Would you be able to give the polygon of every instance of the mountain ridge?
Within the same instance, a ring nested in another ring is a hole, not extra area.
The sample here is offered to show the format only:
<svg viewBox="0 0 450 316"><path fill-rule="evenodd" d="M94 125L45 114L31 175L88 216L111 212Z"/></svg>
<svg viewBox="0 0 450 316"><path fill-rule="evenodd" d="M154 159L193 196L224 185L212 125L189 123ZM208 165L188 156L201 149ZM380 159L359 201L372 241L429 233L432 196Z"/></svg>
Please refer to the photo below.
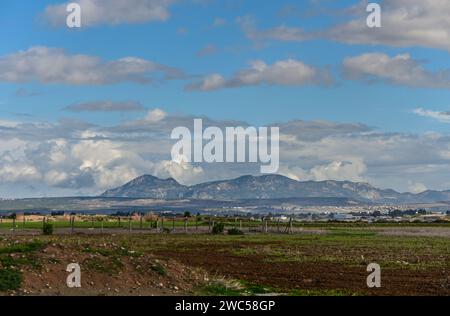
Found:
<svg viewBox="0 0 450 316"><path fill-rule="evenodd" d="M268 199L301 198L348 198L367 203L401 204L408 203L428 203L444 201L450 201L450 190L446 191L429 190L416 194L407 192L401 193L391 189L379 189L368 183L358 182L329 180L321 181L299 181L280 175L264 175L258 176L246 175L233 179L212 181L190 186L186 186L179 183L174 178L161 179L151 175L142 175L119 187L105 191L100 197L145 198L174 200L178 199L223 200Z"/></svg>

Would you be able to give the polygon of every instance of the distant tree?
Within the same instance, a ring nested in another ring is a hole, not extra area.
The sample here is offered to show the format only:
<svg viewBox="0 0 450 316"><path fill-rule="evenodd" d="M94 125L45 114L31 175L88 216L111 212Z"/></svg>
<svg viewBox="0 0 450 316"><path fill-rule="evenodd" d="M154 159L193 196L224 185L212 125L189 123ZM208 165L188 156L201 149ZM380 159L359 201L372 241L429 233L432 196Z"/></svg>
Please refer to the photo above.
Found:
<svg viewBox="0 0 450 316"><path fill-rule="evenodd" d="M191 217L191 213L189 211L185 211L184 213L184 217L186 218L190 218Z"/></svg>
<svg viewBox="0 0 450 316"><path fill-rule="evenodd" d="M421 209L417 211L417 214L422 215L426 215L427 213L427 211L423 209Z"/></svg>

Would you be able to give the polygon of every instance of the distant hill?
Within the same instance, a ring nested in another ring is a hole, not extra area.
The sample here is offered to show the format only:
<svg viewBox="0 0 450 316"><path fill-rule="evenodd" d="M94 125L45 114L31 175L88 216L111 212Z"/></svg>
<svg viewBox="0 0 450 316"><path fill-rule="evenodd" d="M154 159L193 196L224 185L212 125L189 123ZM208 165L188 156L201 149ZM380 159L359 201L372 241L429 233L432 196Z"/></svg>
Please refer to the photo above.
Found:
<svg viewBox="0 0 450 316"><path fill-rule="evenodd" d="M184 198L187 194L189 190L188 187L181 185L175 180L171 178L163 180L153 176L145 175L135 179L124 185L118 188L107 191L100 196L105 197L139 198L167 199L171 200Z"/></svg>
<svg viewBox="0 0 450 316"><path fill-rule="evenodd" d="M387 203L391 204L414 203L430 203L444 201L450 201L450 191L426 191L418 194L408 193L400 193L390 189L383 190L366 183L358 183L346 181L311 181L301 182L279 175L243 176L236 179L211 182L204 183L192 186L185 186L180 184L172 178L164 180L150 175L143 175L120 187L106 191L101 197L141 198L162 199L172 200L177 199L220 200L271 199L302 198L345 198L367 203Z"/></svg>

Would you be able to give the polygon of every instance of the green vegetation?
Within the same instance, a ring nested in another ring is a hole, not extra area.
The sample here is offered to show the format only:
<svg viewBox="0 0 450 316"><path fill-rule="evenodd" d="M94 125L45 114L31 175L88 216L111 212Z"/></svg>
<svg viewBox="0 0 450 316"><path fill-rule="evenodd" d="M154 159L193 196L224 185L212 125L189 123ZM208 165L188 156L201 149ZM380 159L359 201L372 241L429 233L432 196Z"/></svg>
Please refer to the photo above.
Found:
<svg viewBox="0 0 450 316"><path fill-rule="evenodd" d="M25 243L21 243L9 245L10 246L0 248L0 254L24 253L28 253L33 252L40 250L45 246L44 242L37 240L33 240L35 241Z"/></svg>
<svg viewBox="0 0 450 316"><path fill-rule="evenodd" d="M212 229L212 234L218 235L219 234L223 234L225 227L224 223L220 222L216 223L215 223Z"/></svg>
<svg viewBox="0 0 450 316"><path fill-rule="evenodd" d="M43 235L52 235L53 233L53 224L52 224L48 222L44 222L43 225L42 232L43 230Z"/></svg>
<svg viewBox="0 0 450 316"><path fill-rule="evenodd" d="M22 266L28 266L34 268L40 267L34 255L34 253L43 248L44 243L36 240L31 242L14 244L4 247L0 247L0 292L13 290L17 290L21 285L23 277L20 268Z"/></svg>
<svg viewBox="0 0 450 316"><path fill-rule="evenodd" d="M238 282L228 282L224 280L216 280L198 290L198 295L211 296L242 296L244 291L242 285Z"/></svg>
<svg viewBox="0 0 450 316"><path fill-rule="evenodd" d="M302 290L296 289L291 291L287 294L290 296L360 296L363 295L359 293L346 290L334 290L336 289L330 290Z"/></svg>
<svg viewBox="0 0 450 316"><path fill-rule="evenodd" d="M159 263L160 262L156 262L151 266L152 270L163 276L165 276L167 275L167 271L164 266Z"/></svg>
<svg viewBox="0 0 450 316"><path fill-rule="evenodd" d="M228 229L228 235L244 235L244 232L236 228L230 228L232 229Z"/></svg>
<svg viewBox="0 0 450 316"><path fill-rule="evenodd" d="M1 268L0 271L0 292L3 292L12 290L16 290L20 288L22 281L22 274L18 269L9 267L7 268Z"/></svg>
<svg viewBox="0 0 450 316"><path fill-rule="evenodd" d="M420 230L423 235L410 233L417 231L401 225L387 227L355 225L351 222L346 226L334 223L328 226L306 227L298 234L274 234L242 233L233 221L228 224L218 220L213 228L213 234L208 234L205 228L202 234L161 234L157 233L129 234L125 230L122 234L106 235L91 234L40 236L31 241L22 242L26 238L17 234L12 237L0 237L0 288L16 289L22 278L20 270L26 267L38 267L40 250L46 245L54 245L59 249L73 249L85 259L79 260L85 270L113 275L132 264L140 265L142 271L153 271L163 277L167 276L169 265L163 264L164 260L170 259L190 267L203 269L214 276L223 275L240 281L214 281L198 289L199 295L229 295L233 296L270 294L304 296L343 296L372 294L359 285L355 285L347 291L345 277L340 281L339 276L351 271L365 276L368 263L378 262L389 275L396 275L397 270L401 276L428 275L438 276L441 272L450 270L450 246L448 232L444 229L425 228ZM151 260L144 266L139 257L150 254ZM418 282L417 290L424 290L420 277L412 278ZM437 278L429 289L440 289ZM333 274L333 282L329 287L326 278ZM172 222L165 222L165 229L172 228ZM255 222L255 227L261 228L261 222ZM333 273L327 274L329 266ZM437 236L426 236L431 232ZM129 222L124 222L125 229Z"/></svg>

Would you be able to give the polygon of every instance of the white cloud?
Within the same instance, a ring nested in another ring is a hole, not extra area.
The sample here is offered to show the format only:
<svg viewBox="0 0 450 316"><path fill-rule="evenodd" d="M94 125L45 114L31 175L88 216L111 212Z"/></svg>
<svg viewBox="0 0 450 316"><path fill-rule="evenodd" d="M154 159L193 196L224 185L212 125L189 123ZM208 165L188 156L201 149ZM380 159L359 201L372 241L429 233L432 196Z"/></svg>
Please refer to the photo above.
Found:
<svg viewBox="0 0 450 316"><path fill-rule="evenodd" d="M368 53L354 57L346 58L343 63L343 67L346 78L354 80L362 80L368 82L385 82L389 84L403 85L411 87L438 88L450 89L450 70L445 70L433 72L428 70L423 67L422 63L411 58L410 54L402 54L391 57L382 53Z"/></svg>
<svg viewBox="0 0 450 316"><path fill-rule="evenodd" d="M332 83L332 78L330 72L307 65L300 61L292 59L278 61L270 65L262 61L258 60L251 62L249 69L242 70L238 72L230 78L226 80L221 74L215 74L207 76L200 81L188 85L186 89L192 91L209 91L227 88L234 88L246 86L270 85L301 86L311 84L328 84Z"/></svg>
<svg viewBox="0 0 450 316"><path fill-rule="evenodd" d="M412 111L416 114L420 116L425 117L431 118L443 123L450 123L450 112L441 112L437 111L427 110L420 108L419 108Z"/></svg>
<svg viewBox="0 0 450 316"><path fill-rule="evenodd" d="M193 117L169 114L160 109L155 109L146 114L139 120L124 122L117 126L105 127L84 124L80 122L63 121L59 123L28 123L16 122L10 127L0 129L1 142L0 147L0 194L6 192L12 188L33 186L35 195L44 192L53 195L62 192L66 194L84 194L93 195L122 184L142 174L152 174L163 178L172 177L184 184L190 184L236 177L246 174L259 174L259 164L181 164L171 161L171 151L174 141L170 139L170 131L177 126L192 126ZM420 135L379 133L362 124L344 124L325 122L290 121L276 124L280 129L280 173L296 180L347 180L368 182L383 188L392 188L402 191L419 188L417 182L430 189L448 189L445 184L450 176L450 137L436 133ZM247 126L245 122L219 121L204 118L204 126Z"/></svg>
<svg viewBox="0 0 450 316"><path fill-rule="evenodd" d="M163 178L168 178L170 177L176 179L181 183L188 184L202 182L205 178L204 169L200 166L193 166L192 164L184 162L185 161L176 162L169 160L165 160L156 165L154 172L154 175Z"/></svg>
<svg viewBox="0 0 450 316"><path fill-rule="evenodd" d="M366 24L367 13L365 10L364 0L348 12L357 13L358 17L346 23L338 25L326 31L321 35L345 43L354 44L385 45L397 47L411 47L416 46L434 48L450 51L450 6L450 2L445 0L434 0L430 1L418 0L385 0L382 4L382 28L368 28Z"/></svg>
<svg viewBox="0 0 450 316"><path fill-rule="evenodd" d="M103 61L97 57L85 55L70 55L65 53L63 49L50 48L42 46L35 46L25 51L21 51L6 56L0 57L0 82L22 83L27 82L55 83L77 85L92 85L112 84L122 82L148 83L162 76L164 79L174 78L182 75L179 70L142 59L134 57L127 57L111 61Z"/></svg>
<svg viewBox="0 0 450 316"><path fill-rule="evenodd" d="M427 191L427 187L423 184L419 182L409 182L409 188L408 186L409 192L416 193L421 193L425 191Z"/></svg>
<svg viewBox="0 0 450 316"><path fill-rule="evenodd" d="M125 24L138 24L156 21L166 21L170 16L169 8L176 1L172 0L129 0L125 1L119 0L78 0L81 7L82 19L82 27L87 27L105 24L110 25ZM46 6L44 17L52 24L56 26L61 26L65 25L67 15L66 8L69 2L61 4Z"/></svg>
<svg viewBox="0 0 450 316"><path fill-rule="evenodd" d="M149 111L145 119L147 121L153 123L159 122L163 120L167 115L167 113L160 109L156 109Z"/></svg>
<svg viewBox="0 0 450 316"><path fill-rule="evenodd" d="M314 179L318 181L331 180L343 180L357 182L361 182L366 181L363 176L367 172L367 167L362 159L357 158L352 160L346 161L334 161L326 165L315 166L311 169L311 173Z"/></svg>
<svg viewBox="0 0 450 316"><path fill-rule="evenodd" d="M382 10L381 14L382 28L368 28L366 21L368 15L366 8L369 1L361 0L355 5L338 10L322 8L321 13L325 12L334 16L338 16L340 20L345 19L347 21L325 28L319 28L311 30L306 30L296 27L291 27L283 25L265 29L258 29L254 18L250 16L239 17L237 21L248 38L255 41L265 41L270 40L299 42L314 39L327 39L349 44L384 45L396 47L423 47L439 49L450 51L450 2L446 0L385 0L380 3ZM289 7L289 14L296 13L295 8Z"/></svg>

